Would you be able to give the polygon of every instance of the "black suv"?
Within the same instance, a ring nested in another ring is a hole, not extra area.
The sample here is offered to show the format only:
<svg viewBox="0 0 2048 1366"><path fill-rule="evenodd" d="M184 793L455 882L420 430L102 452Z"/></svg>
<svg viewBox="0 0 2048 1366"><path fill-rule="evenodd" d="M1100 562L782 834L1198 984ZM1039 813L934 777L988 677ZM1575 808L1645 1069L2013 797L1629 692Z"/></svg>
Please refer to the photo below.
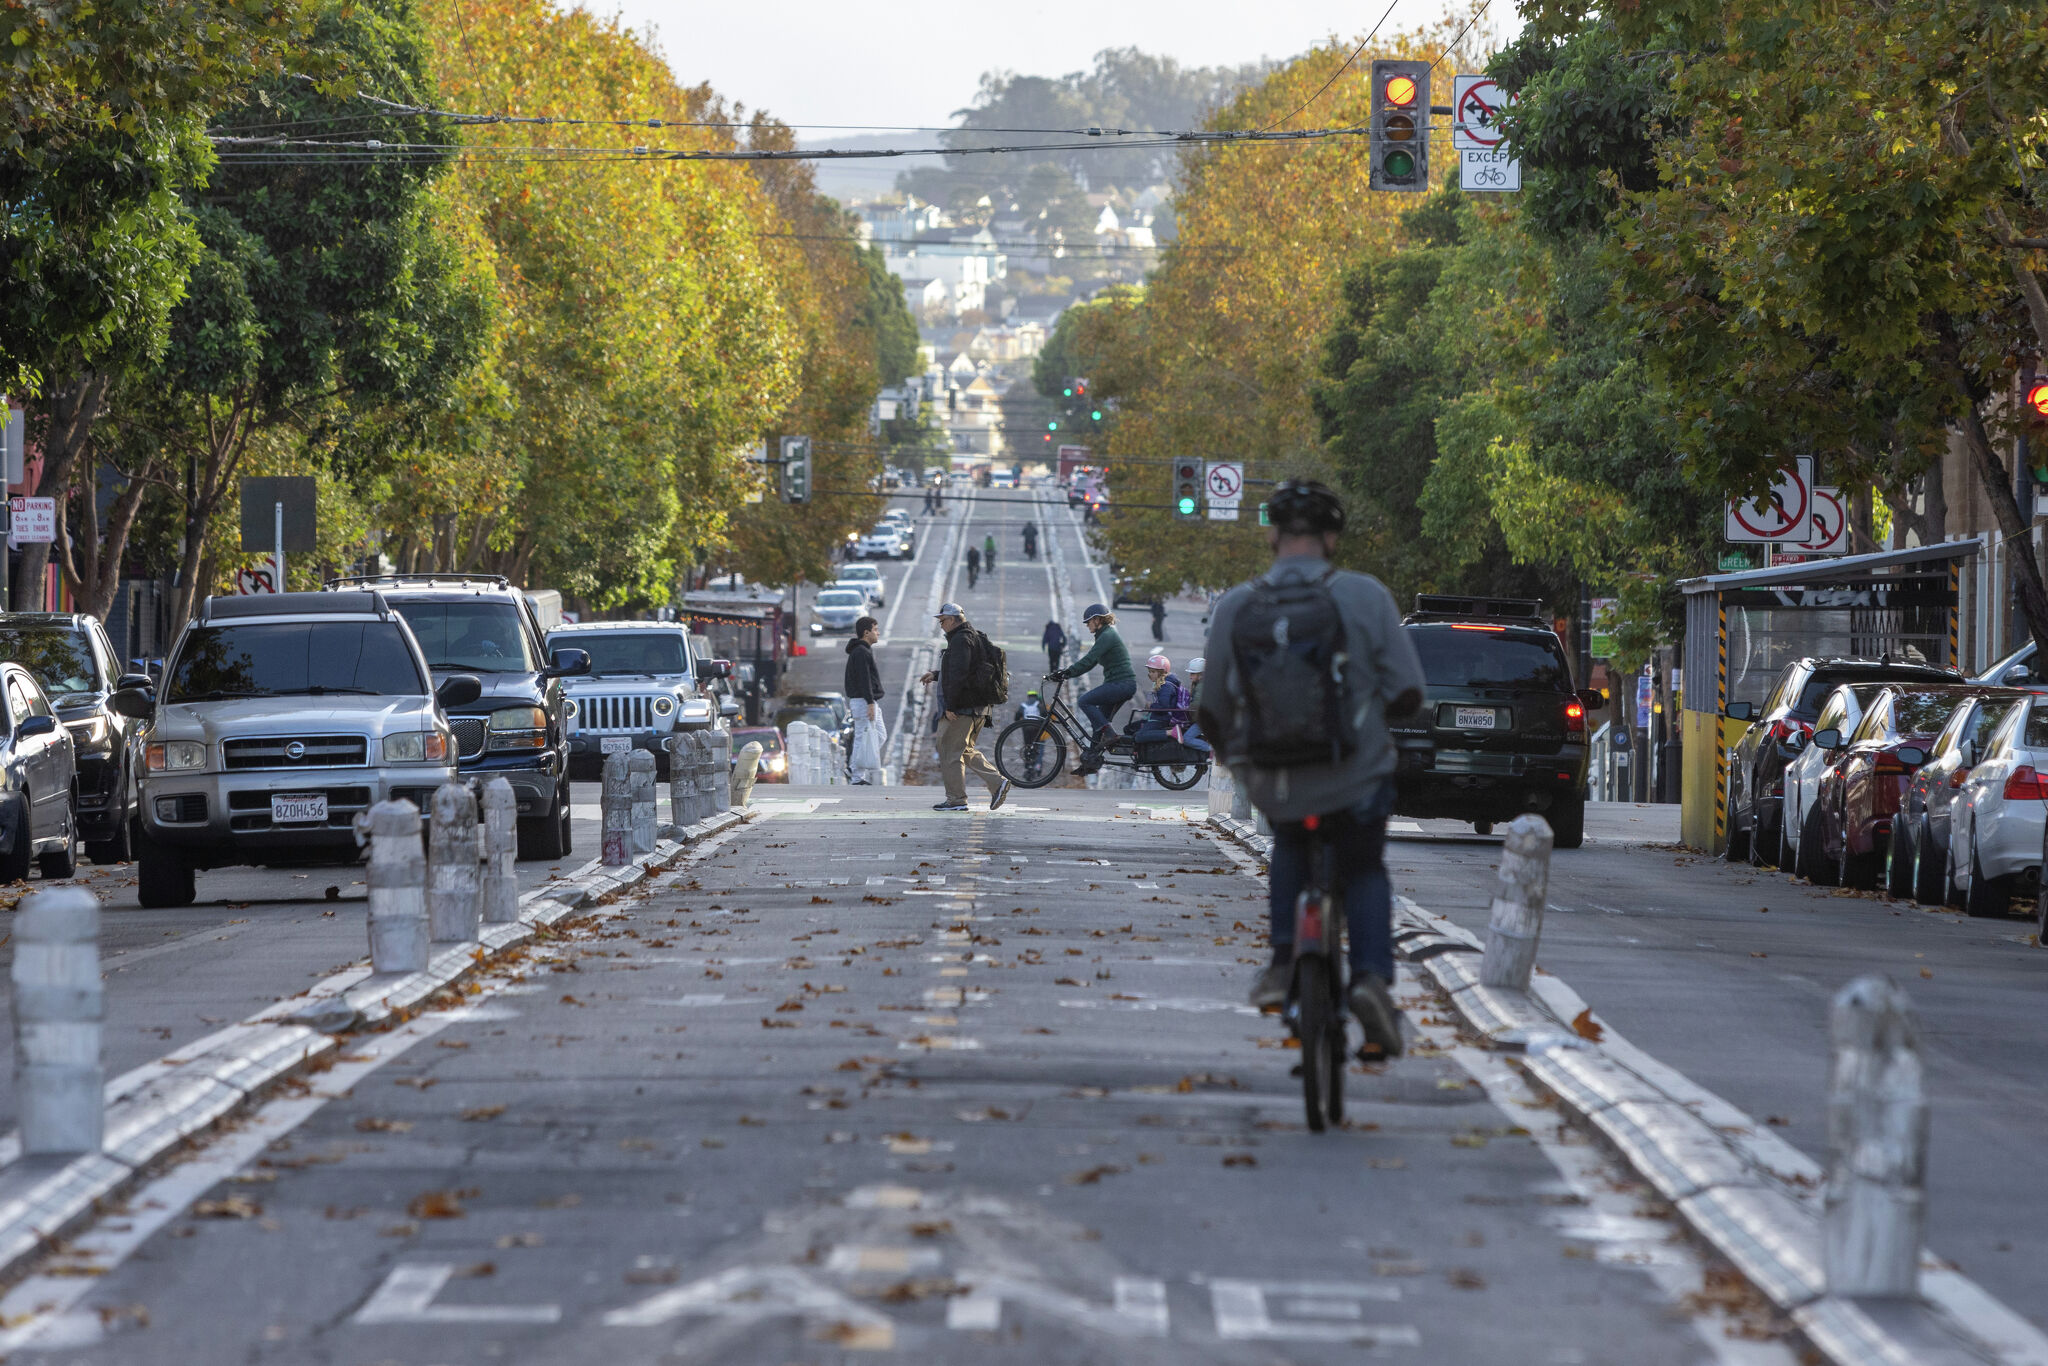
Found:
<svg viewBox="0 0 2048 1366"><path fill-rule="evenodd" d="M1539 812L1551 823L1557 848L1578 848L1583 842L1587 748L1586 709L1598 695L1575 691L1563 646L1534 601L1422 594L1404 624L1420 658L1426 683L1424 708L1407 718L1388 718L1400 754L1394 810L1400 815L1470 821L1481 834L1524 812Z"/></svg>
<svg viewBox="0 0 2048 1366"><path fill-rule="evenodd" d="M477 675L483 694L475 701L448 708L462 778L482 780L501 776L510 781L517 799L519 860L555 860L572 852L569 742L562 677L587 675L591 665L586 651L565 648L548 655L542 630L525 594L501 576L452 573L347 577L328 581L326 588L373 588L403 617L421 646L437 685L451 674Z"/></svg>
<svg viewBox="0 0 2048 1366"><path fill-rule="evenodd" d="M130 859L134 788L130 780L131 738L139 723L108 708L107 700L116 689L151 683L147 675L120 673L115 653L100 622L90 615L65 613L0 613L0 658L23 665L37 678L55 713L72 737L76 761L78 834L94 864L120 863Z"/></svg>
<svg viewBox="0 0 2048 1366"><path fill-rule="evenodd" d="M1760 866L1777 863L1781 846L1785 769L1812 733L1814 720L1837 686L1848 683L1957 683L1963 681L1959 672L1927 664L1880 659L1804 657L1787 664L1763 702L1730 699L1724 713L1729 719L1751 723L1731 752L1728 782L1728 859L1749 859Z"/></svg>

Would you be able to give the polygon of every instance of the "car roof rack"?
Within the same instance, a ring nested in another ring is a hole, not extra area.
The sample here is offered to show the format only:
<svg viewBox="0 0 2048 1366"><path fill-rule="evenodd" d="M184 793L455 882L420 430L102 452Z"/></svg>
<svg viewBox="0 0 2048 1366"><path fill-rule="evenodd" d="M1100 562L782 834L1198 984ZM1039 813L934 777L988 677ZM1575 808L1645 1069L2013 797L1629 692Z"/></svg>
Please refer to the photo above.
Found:
<svg viewBox="0 0 2048 1366"><path fill-rule="evenodd" d="M212 594L202 600L198 616L201 623L232 619L310 615L375 615L389 620L391 612L382 593L372 591L330 592L323 591L221 596Z"/></svg>
<svg viewBox="0 0 2048 1366"><path fill-rule="evenodd" d="M1544 617L1541 600L1423 593L1417 593L1414 612L1407 617L1406 621L1471 621L1478 620L1532 626L1549 629L1551 623Z"/></svg>
<svg viewBox="0 0 2048 1366"><path fill-rule="evenodd" d="M503 588L511 588L510 580L502 574L457 572L450 571L438 573L395 573L340 576L324 580L323 589L331 590L346 586L357 586L373 584L434 584L441 583L460 586L475 585Z"/></svg>

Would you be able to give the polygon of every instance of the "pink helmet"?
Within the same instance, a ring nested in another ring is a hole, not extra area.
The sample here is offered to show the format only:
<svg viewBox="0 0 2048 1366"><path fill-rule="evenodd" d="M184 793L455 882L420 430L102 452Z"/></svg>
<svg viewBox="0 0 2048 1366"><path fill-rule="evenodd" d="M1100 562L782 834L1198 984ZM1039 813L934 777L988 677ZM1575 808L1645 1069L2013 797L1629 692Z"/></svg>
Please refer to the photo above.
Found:
<svg viewBox="0 0 2048 1366"><path fill-rule="evenodd" d="M1171 672L1172 663L1169 657L1162 653L1155 653L1147 659L1147 669L1154 669L1164 672Z"/></svg>

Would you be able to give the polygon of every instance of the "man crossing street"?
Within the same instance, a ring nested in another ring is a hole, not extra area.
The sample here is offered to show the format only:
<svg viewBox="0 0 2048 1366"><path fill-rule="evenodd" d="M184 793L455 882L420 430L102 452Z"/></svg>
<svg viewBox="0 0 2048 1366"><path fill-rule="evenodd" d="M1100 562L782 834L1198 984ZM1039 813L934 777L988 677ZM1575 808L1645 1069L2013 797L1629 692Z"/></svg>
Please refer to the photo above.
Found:
<svg viewBox="0 0 2048 1366"><path fill-rule="evenodd" d="M977 747L978 734L990 718L990 705L974 695L974 674L983 643L981 634L968 623L961 605L945 602L936 615L947 639L939 669L922 674L921 682L928 687L936 682L939 689L938 753L945 798L933 808L942 811L967 811L966 775L969 770L982 779L990 792L990 811L1002 806L1011 785Z"/></svg>

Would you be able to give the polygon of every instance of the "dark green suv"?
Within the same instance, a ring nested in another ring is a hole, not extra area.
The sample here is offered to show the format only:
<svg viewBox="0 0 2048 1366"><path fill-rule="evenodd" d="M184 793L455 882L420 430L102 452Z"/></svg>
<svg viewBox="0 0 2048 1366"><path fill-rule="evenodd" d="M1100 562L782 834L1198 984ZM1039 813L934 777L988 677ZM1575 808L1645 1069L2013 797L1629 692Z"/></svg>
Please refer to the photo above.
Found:
<svg viewBox="0 0 2048 1366"><path fill-rule="evenodd" d="M1422 663L1426 683L1424 708L1410 717L1389 719L1401 757L1396 779L1396 815L1469 821L1482 834L1526 811L1540 813L1551 823L1557 848L1577 848L1583 843L1589 694L1575 691L1563 646L1533 601L1423 594L1404 623Z"/></svg>

